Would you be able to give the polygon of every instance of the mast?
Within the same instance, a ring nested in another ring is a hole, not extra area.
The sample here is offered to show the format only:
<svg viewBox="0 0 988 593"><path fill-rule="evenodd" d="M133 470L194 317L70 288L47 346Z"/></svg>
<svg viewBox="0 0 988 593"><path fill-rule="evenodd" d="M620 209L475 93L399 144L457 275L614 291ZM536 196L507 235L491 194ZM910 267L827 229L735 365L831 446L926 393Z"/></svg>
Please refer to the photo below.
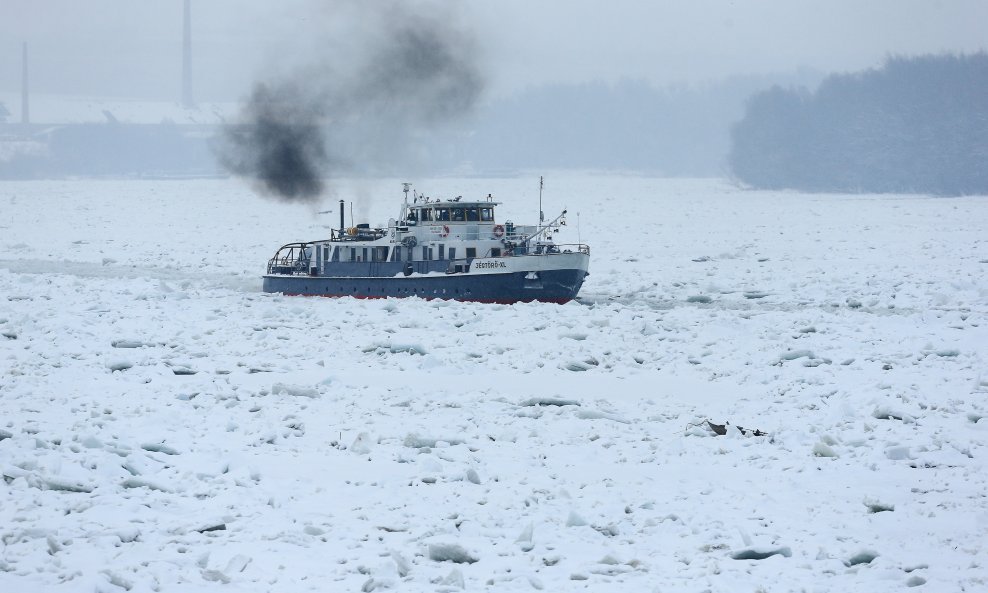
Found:
<svg viewBox="0 0 988 593"><path fill-rule="evenodd" d="M543 221L544 223L544 212L542 208L542 197L544 182L543 176L540 176L539 199L539 219L537 236L541 234L542 226Z"/></svg>
<svg viewBox="0 0 988 593"><path fill-rule="evenodd" d="M402 185L403 185L404 201L399 218L399 224L401 224L406 220L408 212L407 212L409 203L408 202L408 196L412 183L408 182L403 182Z"/></svg>

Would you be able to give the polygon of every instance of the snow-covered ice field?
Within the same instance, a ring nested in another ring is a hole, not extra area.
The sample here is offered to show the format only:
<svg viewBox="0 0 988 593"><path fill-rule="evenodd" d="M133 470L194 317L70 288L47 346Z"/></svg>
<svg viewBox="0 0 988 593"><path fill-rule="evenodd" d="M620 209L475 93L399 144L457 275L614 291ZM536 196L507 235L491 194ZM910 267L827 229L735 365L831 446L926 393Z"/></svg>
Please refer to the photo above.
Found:
<svg viewBox="0 0 988 593"><path fill-rule="evenodd" d="M988 577L988 199L876 195L831 196L738 190L720 181L556 174L546 182L546 216L570 208L566 239L591 244L591 272L578 303L503 306L433 301L290 298L258 292L265 262L283 242L325 237L338 220L336 199L354 199L357 218L381 224L397 213L402 180L345 182L318 208L265 201L239 182L222 180L3 182L0 192L0 591L623 591L987 591ZM538 178L424 180L415 186L436 197L488 195L505 200L499 217L526 224L537 217ZM719 436L704 421L731 425Z"/></svg>

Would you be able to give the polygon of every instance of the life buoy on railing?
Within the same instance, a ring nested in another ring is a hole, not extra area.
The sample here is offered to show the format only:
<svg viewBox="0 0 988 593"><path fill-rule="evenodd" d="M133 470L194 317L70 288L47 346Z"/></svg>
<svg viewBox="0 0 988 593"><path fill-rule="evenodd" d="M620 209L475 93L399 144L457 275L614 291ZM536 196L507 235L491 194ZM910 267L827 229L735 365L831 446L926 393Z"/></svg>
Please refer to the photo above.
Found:
<svg viewBox="0 0 988 593"><path fill-rule="evenodd" d="M496 238L500 238L504 236L505 230L503 225L498 224L493 227L493 233Z"/></svg>
<svg viewBox="0 0 988 593"><path fill-rule="evenodd" d="M440 234L440 236L444 238L448 236L450 232L450 227L449 229L448 225L443 225L441 230L439 234Z"/></svg>

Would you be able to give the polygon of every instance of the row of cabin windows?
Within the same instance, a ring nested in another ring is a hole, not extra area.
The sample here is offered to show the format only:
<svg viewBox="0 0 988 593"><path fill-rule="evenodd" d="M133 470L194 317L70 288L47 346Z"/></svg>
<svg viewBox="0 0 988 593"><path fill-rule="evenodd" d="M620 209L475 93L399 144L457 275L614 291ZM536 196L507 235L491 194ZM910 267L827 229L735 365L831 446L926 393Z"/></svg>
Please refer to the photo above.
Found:
<svg viewBox="0 0 988 593"><path fill-rule="evenodd" d="M438 207L436 208L421 208L411 209L407 220L428 222L433 221L469 221L494 222L493 207Z"/></svg>
<svg viewBox="0 0 988 593"><path fill-rule="evenodd" d="M323 246L322 258L324 262L337 262L342 261L357 262L365 261L378 262L392 261L390 262L414 261L415 247L394 247L391 251L389 259L389 247L384 246L356 248L337 247L332 249L328 246ZM420 260L433 260L436 252L431 246L421 246L420 251ZM477 249L473 247L466 247L465 252L465 258L477 258ZM445 245L438 245L438 260L447 259ZM501 248L491 248L490 257L501 257ZM451 247L448 251L448 259L456 259L456 248ZM341 251L343 259L341 260Z"/></svg>

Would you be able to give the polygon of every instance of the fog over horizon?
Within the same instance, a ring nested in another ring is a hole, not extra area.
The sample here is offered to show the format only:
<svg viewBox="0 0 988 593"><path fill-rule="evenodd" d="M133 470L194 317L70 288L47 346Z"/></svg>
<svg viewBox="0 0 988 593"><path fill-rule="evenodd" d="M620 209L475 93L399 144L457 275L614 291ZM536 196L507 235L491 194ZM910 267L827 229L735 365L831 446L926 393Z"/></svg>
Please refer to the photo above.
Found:
<svg viewBox="0 0 988 593"><path fill-rule="evenodd" d="M235 175L282 199L320 200L324 179L349 175L505 174L550 169L627 171L676 177L725 177L741 182L770 179L785 186L814 166L814 149L835 136L809 130L843 130L833 150L884 174L847 176L845 167L818 170L812 187L864 191L881 187L940 193L988 191L977 155L988 149L987 114L978 90L987 87L988 1L768 1L751 4L717 0L657 6L644 1L618 0L603 6L589 0L543 2L462 0L287 0L279 3L225 0L162 0L151 4L114 0L32 2L6 0L0 40L0 178L39 178L69 175ZM843 88L845 80L870 79L871 91L843 94L834 108L800 111L789 103L809 102L818 88ZM770 131L791 129L796 111L814 119L803 136L817 140L800 149ZM22 45L28 44L30 117L21 108ZM885 66L914 60L906 81L891 82ZM949 173L938 158L919 158L933 148L973 158L953 159ZM776 152L805 155L803 161L779 160L746 167L741 165ZM184 6L190 3L190 69L184 70ZM767 101L758 98L777 87L794 91L791 100ZM751 105L767 106L767 113L750 113ZM893 152L901 158L872 167ZM741 145L761 147L746 156ZM930 170L922 181L912 173Z"/></svg>
<svg viewBox="0 0 988 593"><path fill-rule="evenodd" d="M547 84L614 83L629 79L657 86L708 84L734 76L784 74L805 70L826 74L879 67L888 56L975 52L988 48L988 3L972 0L938 3L919 1L828 2L786 1L738 3L721 0L658 6L643 1L619 0L603 7L589 0L531 3L520 0L445 2L416 0L400 3L406 13L439 5L463 28L474 32L481 62L488 76L487 97L504 97ZM182 0L135 4L126 0L52 1L5 0L0 30L0 92L20 92L22 42L29 45L32 93L179 101L181 90ZM345 55L351 40L365 35L354 0L287 0L279 3L214 0L207 2L192 0L193 88L197 102L235 102L246 98L257 80L273 73L303 66L314 47L334 46Z"/></svg>

